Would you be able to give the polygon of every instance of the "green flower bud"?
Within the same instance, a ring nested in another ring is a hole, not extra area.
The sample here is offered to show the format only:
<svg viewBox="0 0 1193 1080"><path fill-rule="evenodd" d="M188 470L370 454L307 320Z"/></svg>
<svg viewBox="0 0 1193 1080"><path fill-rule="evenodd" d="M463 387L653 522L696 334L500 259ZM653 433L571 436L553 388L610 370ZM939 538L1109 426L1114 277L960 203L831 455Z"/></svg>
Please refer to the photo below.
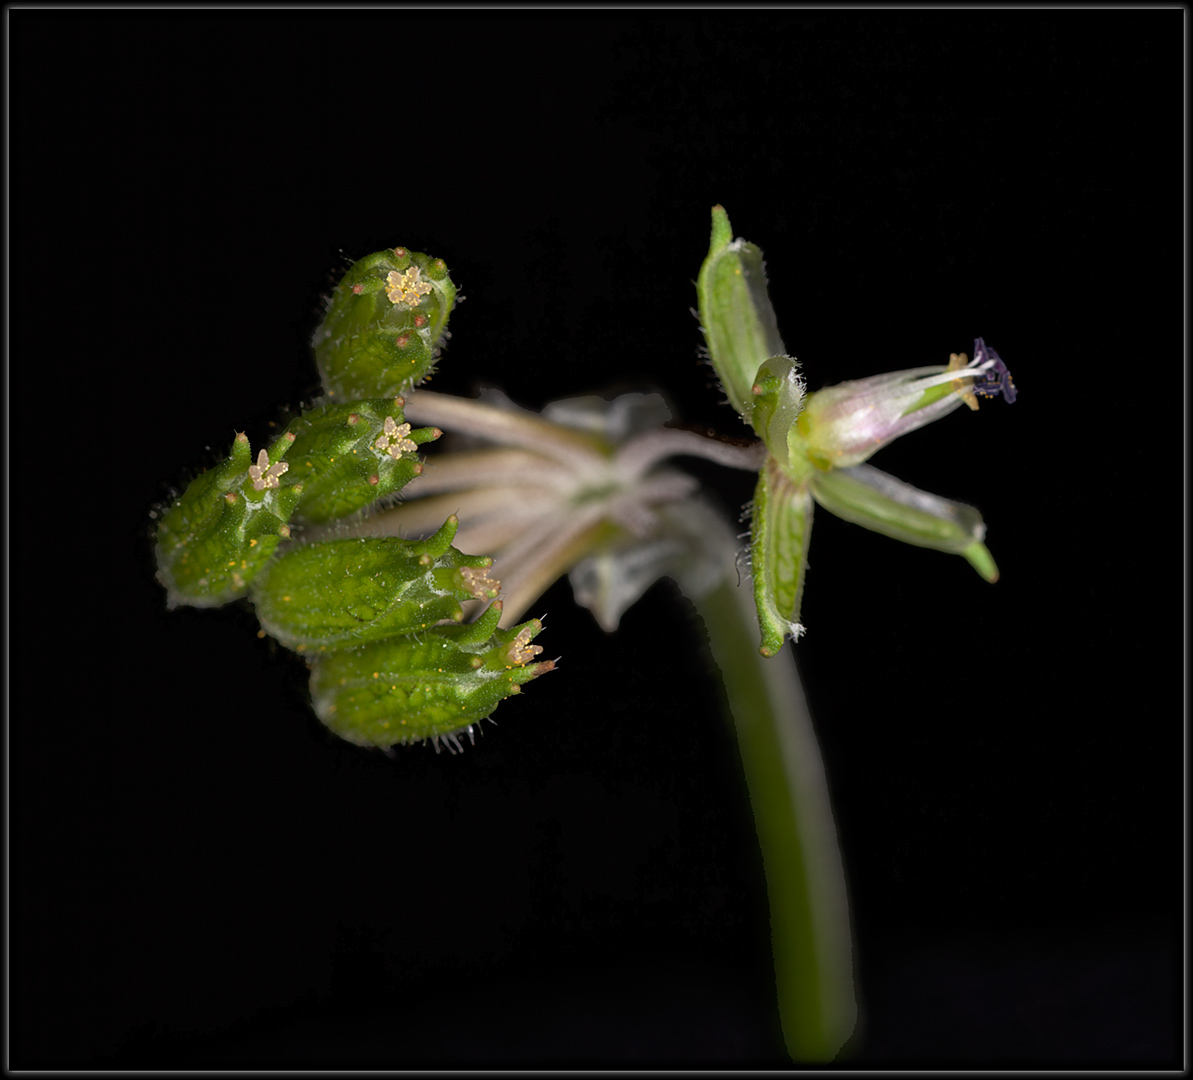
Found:
<svg viewBox="0 0 1193 1080"><path fill-rule="evenodd" d="M331 540L300 547L275 559L258 577L253 587L253 600L263 629L283 644L297 651L362 645L396 635L421 631L444 619L462 620L461 600L496 598L500 585L487 574L492 558L464 555L450 546L459 525L453 514L433 536L418 542L389 538Z"/></svg>
<svg viewBox="0 0 1193 1080"><path fill-rule="evenodd" d="M411 429L402 412L402 397L374 399L320 406L303 414L288 426L296 438L289 457L292 482L303 483L303 494L295 513L309 521L319 523L346 516L396 492L423 470L416 454L417 447L441 436L438 428Z"/></svg>
<svg viewBox="0 0 1193 1080"><path fill-rule="evenodd" d="M776 655L789 635L798 640L804 630L799 618L813 514L813 501L807 485L793 482L772 456L761 469L752 507L751 524L751 563L755 600L762 637L760 652L765 656Z"/></svg>
<svg viewBox="0 0 1193 1080"><path fill-rule="evenodd" d="M333 292L324 320L312 338L316 360L326 393L341 400L394 396L430 375L446 332L447 323L457 292L443 261L399 246L369 255L354 264Z"/></svg>
<svg viewBox="0 0 1193 1080"><path fill-rule="evenodd" d="M554 668L554 661L529 662L543 650L529 643L543 627L537 619L506 630L497 629L502 606L498 600L473 625L450 627L433 627L416 637L394 639L321 656L313 666L311 689L314 708L321 721L342 738L359 745L388 747L396 743L432 740L437 749L441 738L454 748L461 748L457 735L466 731L472 738L472 726L491 714L504 698L519 693L522 684Z"/></svg>
<svg viewBox="0 0 1193 1080"><path fill-rule="evenodd" d="M281 539L289 535L288 522L302 494L302 486L279 481L290 466L283 459L295 439L291 433L284 434L267 451L262 449L253 465L248 437L242 432L235 438L229 458L222 464L199 475L163 513L156 535L157 578L168 591L168 605L217 606L243 595L258 572L267 563Z"/></svg>
<svg viewBox="0 0 1193 1080"><path fill-rule="evenodd" d="M776 318L768 296L761 250L741 239L734 240L726 212L719 204L712 209L712 232L709 252L700 270L697 282L699 313L711 361L731 404L748 422L753 408L752 390L759 368L769 359L787 352L778 333Z"/></svg>

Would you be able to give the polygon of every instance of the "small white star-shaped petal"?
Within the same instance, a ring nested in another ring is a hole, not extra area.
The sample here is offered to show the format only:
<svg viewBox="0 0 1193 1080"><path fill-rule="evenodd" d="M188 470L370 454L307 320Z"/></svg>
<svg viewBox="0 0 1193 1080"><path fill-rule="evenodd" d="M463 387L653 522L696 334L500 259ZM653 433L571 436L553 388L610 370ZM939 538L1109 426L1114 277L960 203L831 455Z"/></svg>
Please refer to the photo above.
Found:
<svg viewBox="0 0 1193 1080"><path fill-rule="evenodd" d="M288 470L289 464L283 460L270 465L267 451L263 448L259 453L257 464L250 466L248 471L253 483L253 488L258 491L277 488L281 485L279 478Z"/></svg>
<svg viewBox="0 0 1193 1080"><path fill-rule="evenodd" d="M417 450L417 444L407 437L411 430L411 425L407 423L397 425L393 417L386 417L382 434L375 440L375 447L383 453L387 453L395 460L399 460L403 452L413 452Z"/></svg>
<svg viewBox="0 0 1193 1080"><path fill-rule="evenodd" d="M412 307L418 306L422 298L433 290L429 283L420 280L421 272L417 266L412 266L403 273L391 270L387 276L386 293L393 304L404 303Z"/></svg>

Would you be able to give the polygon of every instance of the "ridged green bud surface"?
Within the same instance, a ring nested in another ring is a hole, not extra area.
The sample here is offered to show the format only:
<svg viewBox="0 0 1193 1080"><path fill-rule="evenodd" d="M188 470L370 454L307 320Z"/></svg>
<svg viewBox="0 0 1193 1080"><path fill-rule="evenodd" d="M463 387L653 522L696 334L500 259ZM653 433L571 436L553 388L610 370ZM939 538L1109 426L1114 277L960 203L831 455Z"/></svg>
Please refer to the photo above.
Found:
<svg viewBox="0 0 1193 1080"><path fill-rule="evenodd" d="M297 515L317 524L345 516L397 492L422 470L416 451L419 446L440 437L438 428L411 429L402 412L403 398L379 398L316 407L290 423L289 430L297 437L289 455L291 482L303 484L303 494L296 509Z"/></svg>
<svg viewBox="0 0 1193 1080"><path fill-rule="evenodd" d="M443 260L399 247L374 253L356 262L334 290L324 320L312 338L316 360L326 393L339 400L396 396L431 373L457 293Z"/></svg>
<svg viewBox="0 0 1193 1080"><path fill-rule="evenodd" d="M777 655L788 635L798 639L803 631L799 618L814 507L807 485L794 483L773 458L769 458L761 470L755 491L751 519L751 563L756 607L762 636L760 651L764 656Z"/></svg>
<svg viewBox="0 0 1193 1080"><path fill-rule="evenodd" d="M395 538L358 538L327 541L298 548L278 557L257 577L252 597L263 629L284 645L296 650L354 647L396 635L419 632L444 619L462 620L461 600L496 598L500 585L487 574L492 558L466 555L449 546L459 524L454 514L435 535L416 543Z"/></svg>
<svg viewBox="0 0 1193 1080"><path fill-rule="evenodd" d="M168 605L218 606L245 594L254 577L268 561L282 538L289 535L288 522L302 494L302 485L280 483L289 466L282 460L293 444L293 436L288 433L260 453L254 465L247 435L238 433L227 461L195 478L184 493L163 511L156 535L157 577L168 591Z"/></svg>
<svg viewBox="0 0 1193 1080"><path fill-rule="evenodd" d="M531 662L542 650L530 643L543 627L537 619L506 630L497 630L502 605L497 601L473 625L431 628L417 636L387 641L321 656L313 666L311 690L316 715L336 734L357 745L382 746L443 738L454 743L456 734L489 716L503 699L520 692L521 685L554 668L553 661Z"/></svg>

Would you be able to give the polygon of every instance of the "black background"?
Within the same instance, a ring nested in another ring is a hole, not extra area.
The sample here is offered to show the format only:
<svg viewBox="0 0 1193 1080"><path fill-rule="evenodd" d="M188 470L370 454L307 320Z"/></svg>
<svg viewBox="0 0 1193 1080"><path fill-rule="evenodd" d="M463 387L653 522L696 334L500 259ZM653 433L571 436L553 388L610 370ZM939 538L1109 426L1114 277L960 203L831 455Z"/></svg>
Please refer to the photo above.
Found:
<svg viewBox="0 0 1193 1080"><path fill-rule="evenodd" d="M884 450L874 463L919 487L980 506L1003 578L991 588L960 560L901 545L819 514L797 655L827 764L853 898L864 1019L855 1065L1179 1066L1183 872L1182 10L102 11L10 10L10 39L10 1064L14 1067L674 1065L781 1066L761 868L736 753L688 612L666 584L655 587L609 639L559 584L536 606L561 669L502 707L476 747L455 757L412 746L392 760L339 743L307 711L302 663L257 637L250 610L168 611L153 577L148 510L246 428L256 444L280 410L316 390L307 344L323 291L350 258L399 243L445 258L464 294L436 389L464 394L492 382L527 406L628 381L665 388L685 421L741 433L698 360L694 286L715 201L766 254L781 332L813 386L943 360L983 335L1013 370L1020 401L960 411ZM751 484L711 468L700 472L734 515Z"/></svg>

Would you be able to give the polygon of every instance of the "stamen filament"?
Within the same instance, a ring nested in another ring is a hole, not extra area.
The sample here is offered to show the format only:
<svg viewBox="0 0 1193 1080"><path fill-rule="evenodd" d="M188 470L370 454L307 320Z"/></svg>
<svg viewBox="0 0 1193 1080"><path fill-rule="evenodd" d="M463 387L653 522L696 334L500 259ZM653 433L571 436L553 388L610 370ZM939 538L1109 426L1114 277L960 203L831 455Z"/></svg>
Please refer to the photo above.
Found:
<svg viewBox="0 0 1193 1080"><path fill-rule="evenodd" d="M535 414L515 407L499 408L480 402L424 390L407 394L405 413L413 422L438 426L448 430L463 431L504 445L515 446L547 455L576 470L592 470L594 459L604 458L601 444L589 436L544 421Z"/></svg>
<svg viewBox="0 0 1193 1080"><path fill-rule="evenodd" d="M541 489L501 487L486 489L455 491L404 503L363 522L351 531L352 536L397 536L404 539L432 535L450 514L456 513L460 520L456 546L460 547L472 527L479 523L498 519L516 523L519 530L558 504L557 497ZM495 552L477 548L471 553L490 554Z"/></svg>
<svg viewBox="0 0 1193 1080"><path fill-rule="evenodd" d="M404 497L417 497L445 491L494 485L534 485L561 491L571 491L575 486L575 478L550 459L525 450L513 449L490 449L441 455L428 459L422 474L411 480L404 490ZM600 463L603 472L608 460L600 457L595 460Z"/></svg>
<svg viewBox="0 0 1193 1080"><path fill-rule="evenodd" d="M595 504L564 520L555 522L555 528L548 533L538 532L527 536L508 552L494 559L493 573L502 580L504 606L499 626L505 627L515 624L531 604L557 579L567 573L578 560L590 552L605 530L612 534L616 528L602 520L603 508Z"/></svg>
<svg viewBox="0 0 1193 1080"><path fill-rule="evenodd" d="M679 455L700 457L724 466L754 472L760 468L766 457L765 445L759 440L744 447L723 442L688 431L663 429L645 433L630 440L617 453L614 460L614 473L623 480L635 479L666 458Z"/></svg>

